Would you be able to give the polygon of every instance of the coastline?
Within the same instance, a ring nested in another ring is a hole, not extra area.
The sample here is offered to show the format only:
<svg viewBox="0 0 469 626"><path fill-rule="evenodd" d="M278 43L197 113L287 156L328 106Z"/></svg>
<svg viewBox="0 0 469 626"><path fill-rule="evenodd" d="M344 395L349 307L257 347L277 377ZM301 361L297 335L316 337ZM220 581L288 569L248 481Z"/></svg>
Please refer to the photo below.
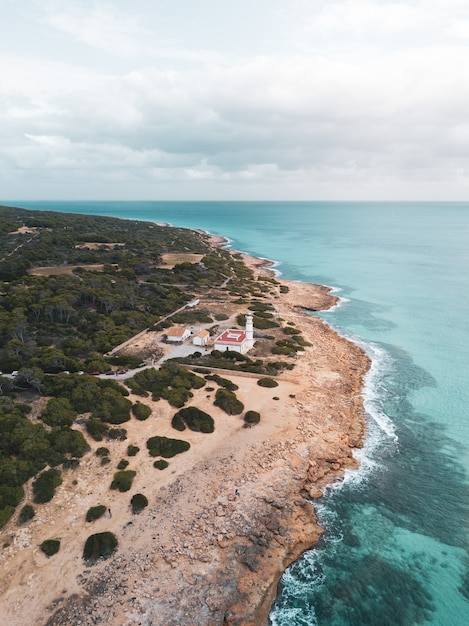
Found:
<svg viewBox="0 0 469 626"><path fill-rule="evenodd" d="M171 475L155 476L155 470L139 470L138 483L142 490L156 477L158 484L151 486L151 501L147 517L129 519L127 498L108 492L106 483L100 493L113 506L113 525L121 525L120 547L114 558L86 569L72 551L61 556L64 567L62 587L67 591L59 597L60 574L55 580L55 598L52 603L45 592L41 577L21 568L13 557L9 562L9 591L2 584L0 603L13 626L29 618L31 624L63 625L65 616L79 618L82 624L93 624L98 616L104 623L131 626L138 623L158 626L230 624L248 626L266 625L279 580L286 567L317 542L323 531L318 525L311 499L320 497L325 486L341 478L346 470L359 466L352 452L363 445L365 430L362 390L370 360L359 346L342 337L323 320L305 312L335 307L340 299L327 287L279 279L271 268L275 263L231 250L259 275L272 277L289 289L287 294L277 294L273 301L280 317L294 324L312 345L296 358L296 369L278 376L279 388L260 392L255 380L232 374L226 376L240 385L239 395L247 407L253 396L262 410L262 422L253 429L243 429L240 422L215 412L204 391L194 395L199 407L209 406L217 422L216 436L191 433L194 453L174 462L177 467ZM64 493L45 507L35 524L68 521L71 529L79 529L84 502L95 503L87 484L79 485L77 502ZM52 569L30 539L24 538L24 548L30 550L29 561L44 573ZM141 447L155 429L139 423ZM29 590L22 599L13 596L12 581ZM158 422L163 422L173 411L154 407ZM93 528L93 532L110 527L112 520L101 520ZM227 239L211 235L212 245L226 245ZM94 458L88 460L84 470L92 471ZM104 477L104 470L96 470L96 479ZM32 607L40 611L31 619ZM241 495L235 496L235 485Z"/></svg>

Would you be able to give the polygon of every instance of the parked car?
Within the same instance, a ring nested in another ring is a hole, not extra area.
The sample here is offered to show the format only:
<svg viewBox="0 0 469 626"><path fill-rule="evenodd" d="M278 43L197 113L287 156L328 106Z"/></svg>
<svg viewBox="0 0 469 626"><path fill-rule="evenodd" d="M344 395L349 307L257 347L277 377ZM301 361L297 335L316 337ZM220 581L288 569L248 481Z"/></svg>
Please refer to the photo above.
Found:
<svg viewBox="0 0 469 626"><path fill-rule="evenodd" d="M112 370L105 372L105 375L108 376L114 375L116 373Z"/></svg>
<svg viewBox="0 0 469 626"><path fill-rule="evenodd" d="M90 375L95 376L101 375L100 374L100 372L98 371L94 371L90 372Z"/></svg>
<svg viewBox="0 0 469 626"><path fill-rule="evenodd" d="M116 372L117 375L121 375L127 373L127 370L125 369L121 369Z"/></svg>

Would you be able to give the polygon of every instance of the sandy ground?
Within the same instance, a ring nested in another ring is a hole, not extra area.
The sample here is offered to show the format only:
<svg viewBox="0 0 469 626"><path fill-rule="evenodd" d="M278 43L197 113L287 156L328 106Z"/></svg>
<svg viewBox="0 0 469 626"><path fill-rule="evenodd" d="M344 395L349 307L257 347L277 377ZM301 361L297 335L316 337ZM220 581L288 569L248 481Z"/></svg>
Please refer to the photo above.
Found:
<svg viewBox="0 0 469 626"><path fill-rule="evenodd" d="M123 425L129 433L126 442L95 443L77 470L64 472L64 481L50 503L36 507L35 519L19 527L16 515L2 531L0 610L2 622L10 626L83 624L168 626L264 625L280 576L288 564L315 543L322 532L316 523L312 499L321 495L323 486L339 478L347 468L357 467L352 451L363 444L364 426L361 391L369 360L359 348L337 335L320 319L302 312L304 308L319 309L333 305L336 299L324 287L282 281L290 287L290 292L272 300L283 320L293 322L313 345L296 358L296 367L279 377L276 389L258 387L256 377L225 375L240 386L236 394L247 408L261 412L261 424L246 429L240 416L229 416L213 406L214 392L196 391L191 404L209 412L215 420L215 433L176 432L169 425L175 410L163 401L155 403L145 399L154 412L144 423L134 419ZM148 438L156 434L188 440L192 448L170 460L168 469L156 470L145 446ZM120 545L112 558L90 566L82 561L83 546L89 534L110 530L117 536ZM138 470L131 491L124 494L108 489L118 462L125 456L129 443L141 447L127 468ZM84 521L88 507L104 503L113 513L91 523ZM150 505L138 515L131 514L130 499L134 493L145 493ZM61 539L61 550L49 559L38 548L44 539ZM111 463L103 467L93 451L102 444L111 449ZM246 262L258 268L259 259L246 258Z"/></svg>

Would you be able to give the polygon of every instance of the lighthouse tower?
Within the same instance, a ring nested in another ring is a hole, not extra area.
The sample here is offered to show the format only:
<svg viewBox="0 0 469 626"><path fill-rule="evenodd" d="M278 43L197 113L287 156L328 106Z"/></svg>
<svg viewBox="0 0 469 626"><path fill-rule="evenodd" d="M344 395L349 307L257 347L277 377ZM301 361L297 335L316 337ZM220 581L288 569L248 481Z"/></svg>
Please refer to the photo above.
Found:
<svg viewBox="0 0 469 626"><path fill-rule="evenodd" d="M246 315L246 324L245 328L246 336L246 346L247 350L251 349L254 345L253 321L253 319L252 312L248 312Z"/></svg>

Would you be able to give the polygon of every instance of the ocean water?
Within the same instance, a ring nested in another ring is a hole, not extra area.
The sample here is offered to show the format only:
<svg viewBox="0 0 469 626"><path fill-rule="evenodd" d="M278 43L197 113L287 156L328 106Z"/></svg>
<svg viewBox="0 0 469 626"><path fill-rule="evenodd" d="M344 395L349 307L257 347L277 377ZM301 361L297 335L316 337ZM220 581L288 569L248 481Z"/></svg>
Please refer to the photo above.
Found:
<svg viewBox="0 0 469 626"><path fill-rule="evenodd" d="M327 532L318 547L304 554L282 577L270 618L272 626L392 626L428 624L443 626L467 626L469 618L469 203L428 203L216 202L204 203L170 202L15 202L26 208L97 214L154 221L199 228L228 237L233 248L275 260L285 278L325 283L339 289L341 305L322 315L332 326L364 347L374 360L364 393L369 431L365 448L358 453L362 469L348 473L343 481L331 487L318 503L319 517Z"/></svg>

